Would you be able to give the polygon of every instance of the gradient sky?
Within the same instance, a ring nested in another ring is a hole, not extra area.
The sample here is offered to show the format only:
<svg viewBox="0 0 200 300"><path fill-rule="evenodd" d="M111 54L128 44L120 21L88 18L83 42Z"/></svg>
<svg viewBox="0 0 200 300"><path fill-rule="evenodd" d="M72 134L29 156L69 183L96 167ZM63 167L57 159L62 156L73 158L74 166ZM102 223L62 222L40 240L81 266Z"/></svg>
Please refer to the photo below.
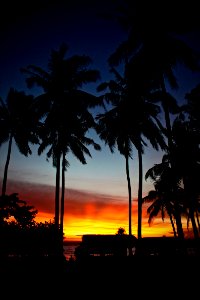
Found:
<svg viewBox="0 0 200 300"><path fill-rule="evenodd" d="M41 91L37 89L27 90L24 75L20 73L20 68L32 64L46 68L51 49L57 49L63 41L69 45L69 56L76 54L87 54L93 59L93 67L100 70L102 81L109 79L110 74L107 62L108 57L125 37L125 34L115 22L98 17L97 13L105 13L107 8L104 4L110 1L76 1L44 1L47 6L40 6L38 1L30 1L29 4L34 4L32 10L27 6L23 7L22 1L18 1L18 6L10 10L7 5L3 11L8 15L5 21L1 21L0 40L1 38L0 61L0 96L5 99L10 87L22 90L29 94L36 94ZM102 146L102 151L98 152L91 149L92 158L87 158L87 165L82 165L73 156L69 155L70 166L66 174L65 221L64 230L67 238L73 237L77 238L85 233L115 233L119 227L124 227L128 234L128 195L125 168L125 160L117 151L112 155L92 130L89 134ZM54 206L55 172L51 161L47 162L45 154L39 157L37 153L37 148L33 148L33 155L27 158L21 155L14 144L8 174L8 193L18 192L20 199L26 200L38 209L37 221L43 221L53 219ZM158 236L171 234L171 228L167 219L163 222L158 218L150 228L147 222L146 207L143 207L143 223L142 232L143 236ZM133 215L132 219L133 229L133 234L137 235L137 210L138 170L137 153L135 150L130 166L133 200ZM199 82L199 77L179 67L176 73L182 88L174 94L179 101L184 101L184 95ZM156 163L160 162L162 154L147 147L144 157L144 173ZM7 143L0 148L0 176L2 179L7 150ZM101 80L96 84L91 84L85 89L90 92L96 93L96 87ZM144 196L152 187L152 182L144 182ZM196 36L188 34L188 38L196 47L195 40ZM14 13L17 8L18 14Z"/></svg>

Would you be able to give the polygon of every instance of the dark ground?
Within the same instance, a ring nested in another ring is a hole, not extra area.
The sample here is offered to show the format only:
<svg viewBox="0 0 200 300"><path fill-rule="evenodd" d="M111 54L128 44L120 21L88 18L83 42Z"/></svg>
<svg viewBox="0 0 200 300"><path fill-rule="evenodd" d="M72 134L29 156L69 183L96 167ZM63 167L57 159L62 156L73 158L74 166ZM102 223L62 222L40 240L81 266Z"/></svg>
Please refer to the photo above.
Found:
<svg viewBox="0 0 200 300"><path fill-rule="evenodd" d="M155 299L168 298L172 299L189 296L190 300L199 295L199 279L200 261L199 256L184 257L167 257L92 257L83 260L70 262L64 259L52 258L33 258L15 259L13 258L1 260L0 265L0 282L1 292L8 299L37 299L54 299L65 298L75 299L80 297L84 299L120 299L124 299L129 296L134 299L146 298Z"/></svg>

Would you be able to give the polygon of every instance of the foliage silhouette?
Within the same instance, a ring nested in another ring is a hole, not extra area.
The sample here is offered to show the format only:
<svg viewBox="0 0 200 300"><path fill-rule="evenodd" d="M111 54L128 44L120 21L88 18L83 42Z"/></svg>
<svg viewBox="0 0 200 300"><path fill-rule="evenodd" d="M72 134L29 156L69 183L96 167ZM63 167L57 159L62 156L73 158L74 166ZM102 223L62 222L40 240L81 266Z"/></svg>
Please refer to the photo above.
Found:
<svg viewBox="0 0 200 300"><path fill-rule="evenodd" d="M8 149L4 172L3 182L2 187L2 195L6 195L6 188L7 182L8 170L11 154L13 140L14 140L19 150L23 155L27 156L32 153L31 149L29 144L36 144L39 142L37 132L38 116L34 109L33 103L34 99L32 95L27 95L23 92L10 88L5 103L0 98L0 125L1 129L0 142L0 146L4 143L8 141Z"/></svg>
<svg viewBox="0 0 200 300"><path fill-rule="evenodd" d="M27 201L19 199L17 192L12 194L0 196L0 237L1 241L0 250L0 256L3 257L27 257L46 256L57 255L57 249L60 245L57 245L57 233L55 230L55 224L52 222L38 223L34 220L38 212L32 205L27 205Z"/></svg>
<svg viewBox="0 0 200 300"><path fill-rule="evenodd" d="M178 88L178 83L175 76L174 70L177 65L181 64L194 71L199 71L199 54L194 52L192 48L190 48L178 34L180 34L180 26L167 27L165 22L162 22L165 18L163 11L159 5L160 10L152 10L146 2L144 6L137 2L134 4L135 8L134 10L131 1L125 1L122 5L120 11L117 16L122 25L126 25L128 37L126 41L121 43L114 53L109 58L109 62L111 66L119 65L122 62L129 62L126 66L126 73L133 85L136 78L140 78L142 84L140 84L142 90L153 88L156 93L159 93L159 101L161 102L165 118L166 132L168 143L168 152L170 156L170 162L173 168L174 163L173 158L173 141L170 116L169 114L175 110L171 110L171 103L172 97L169 97L166 87L166 81L173 88ZM141 21L145 15L148 21L148 26L146 26L146 20L144 24ZM145 14L145 7L148 7L152 14ZM176 113L178 112L176 102L173 100L173 108L176 107ZM160 20L159 24L152 19L152 15L154 15L156 20ZM179 209L177 203L177 216ZM152 100L158 101L157 97ZM140 71L136 72L135 73L135 68ZM141 69L137 67L141 65ZM148 19L151 15L151 20ZM180 226L180 233L181 231L181 224ZM173 15L171 11L169 13Z"/></svg>
<svg viewBox="0 0 200 300"><path fill-rule="evenodd" d="M47 158L52 157L54 166L56 167L55 207L55 226L59 228L59 216L60 220L61 230L63 230L64 206L64 200L65 182L64 173L69 164L66 159L66 155L70 150L84 165L86 162L85 155L91 156L90 152L87 146L92 145L96 150L100 150L100 146L94 142L91 138L86 137L87 130L97 127L92 116L88 109L100 104L99 98L81 90L82 86L90 82L95 82L99 77L99 71L88 68L91 60L88 56L82 55L75 55L65 59L65 57L68 47L62 43L58 51L52 50L48 65L48 71L45 71L39 67L31 65L26 68L22 68L21 71L28 76L26 80L28 87L32 87L35 84L43 88L44 93L36 98L39 112L44 115L44 121L40 136L41 142L37 153L41 154L48 146ZM62 183L61 210L60 212L60 170L61 156L62 158Z"/></svg>
<svg viewBox="0 0 200 300"><path fill-rule="evenodd" d="M146 95L139 94L137 89L134 91L130 85L127 77L123 78L115 69L112 69L116 77L116 80L101 84L98 90L101 90L105 88L109 88L111 92L105 93L105 101L109 101L112 102L114 107L105 113L97 116L99 126L98 130L100 138L104 140L112 152L114 151L114 147L117 146L120 153L125 156L126 162L126 169L129 197L129 235L132 235L131 220L131 205L132 201L131 196L131 188L129 172L129 160L132 156L132 145L137 149L139 161L139 176L138 199L138 237L141 238L141 226L142 204L142 162L143 146L147 146L145 139L147 139L156 150L160 149L165 149L166 146L161 131L161 125L157 117L159 110L158 106L148 101L147 92ZM135 99L135 105L133 110L132 99ZM149 97L151 92L149 91Z"/></svg>

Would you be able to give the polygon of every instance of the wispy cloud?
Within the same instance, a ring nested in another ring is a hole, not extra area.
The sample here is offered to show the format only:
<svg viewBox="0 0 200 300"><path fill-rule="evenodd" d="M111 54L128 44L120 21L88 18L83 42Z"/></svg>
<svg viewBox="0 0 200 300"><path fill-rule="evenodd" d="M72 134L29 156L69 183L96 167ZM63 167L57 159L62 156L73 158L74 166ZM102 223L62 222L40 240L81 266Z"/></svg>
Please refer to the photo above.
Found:
<svg viewBox="0 0 200 300"><path fill-rule="evenodd" d="M88 233L116 233L118 227L124 227L128 234L128 197L114 196L86 191L73 189L66 189L65 198L65 207L64 228L67 235L76 236ZM37 221L43 221L53 219L54 215L55 187L49 185L39 184L9 180L8 194L16 192L19 194L20 199L26 200L28 204L32 205L38 210ZM164 224L161 219L156 219L150 227L148 221L148 217L146 211L147 206L143 206L143 222L142 226L143 234L147 236L152 235L170 235L171 227L167 220ZM137 202L135 198L132 202L132 220L133 234L137 235Z"/></svg>

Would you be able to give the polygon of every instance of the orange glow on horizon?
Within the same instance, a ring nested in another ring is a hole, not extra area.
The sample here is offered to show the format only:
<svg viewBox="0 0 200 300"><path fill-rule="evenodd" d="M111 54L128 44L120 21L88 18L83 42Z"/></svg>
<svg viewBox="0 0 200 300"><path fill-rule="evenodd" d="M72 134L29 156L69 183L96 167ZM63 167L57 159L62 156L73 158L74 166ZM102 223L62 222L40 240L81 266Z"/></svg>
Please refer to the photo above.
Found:
<svg viewBox="0 0 200 300"><path fill-rule="evenodd" d="M79 190L67 189L66 191L64 225L64 236L66 240L80 241L83 234L116 234L119 227L123 227L128 235L128 197L121 197L109 195L93 193ZM9 186L9 194L18 191L22 191L19 195L20 199L26 200L28 204L32 205L39 211L35 219L36 222L53 222L54 218L54 187L45 185L39 185L28 183L15 182ZM148 225L147 205L143 205L142 230L142 237L155 236L173 236L172 227L167 217L164 222L159 218L155 218L151 226ZM132 206L132 234L137 237L137 222L138 218L137 213L137 201L133 199Z"/></svg>
<svg viewBox="0 0 200 300"><path fill-rule="evenodd" d="M87 234L116 234L119 227L123 227L128 235L128 219L124 218L119 224L118 222L104 219L105 220L99 220L92 218L84 219L72 218L65 221L64 226L65 239L69 241L73 240L74 241L81 241L82 235ZM143 218L142 227L142 236L145 237L173 236L171 225L168 219L164 222L160 219L156 219L150 227L148 223L148 218ZM137 237L137 216L136 214L131 217L134 221L132 223L132 234Z"/></svg>
<svg viewBox="0 0 200 300"><path fill-rule="evenodd" d="M82 214L85 216L71 214L69 210L65 213L64 222L64 234L65 240L70 241L79 241L82 239L82 235L87 234L115 234L119 227L123 227L128 235L128 213L127 204L123 202L123 205L115 204L113 205L109 204L100 211L98 213L94 203L87 203L84 207L84 214L82 210ZM151 226L149 226L148 221L148 217L146 214L146 207L143 208L142 229L142 237L157 236L170 236L173 234L171 224L167 218L164 223L159 217L155 219ZM35 220L37 222L53 222L54 217L53 213L47 213L39 211ZM133 206L132 223L132 234L137 237L137 212L136 201Z"/></svg>

